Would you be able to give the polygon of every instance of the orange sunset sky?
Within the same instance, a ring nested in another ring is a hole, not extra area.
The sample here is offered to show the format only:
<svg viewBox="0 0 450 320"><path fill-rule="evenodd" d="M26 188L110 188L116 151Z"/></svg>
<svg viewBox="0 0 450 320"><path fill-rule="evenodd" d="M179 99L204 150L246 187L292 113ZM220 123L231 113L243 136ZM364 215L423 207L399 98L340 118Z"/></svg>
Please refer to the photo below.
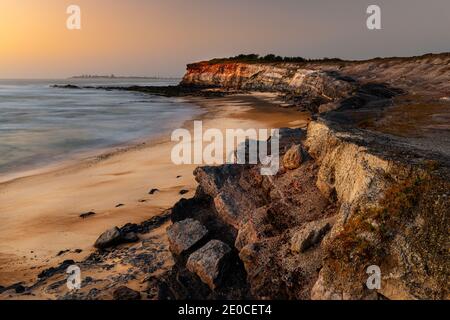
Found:
<svg viewBox="0 0 450 320"><path fill-rule="evenodd" d="M378 56L415 55L430 52L450 51L450 0L420 1L416 0L376 1L382 8L382 31L368 31L365 24L367 6L375 1L355 0L332 1L328 0L305 1L299 0L223 0L130 0L126 1L112 0L0 0L0 78L59 78L86 73L95 74L181 76L189 62L212 58L252 52L263 54L272 53L291 56L316 57L335 57L360 59ZM79 5L82 13L82 29L74 31L66 29L66 8L71 4Z"/></svg>

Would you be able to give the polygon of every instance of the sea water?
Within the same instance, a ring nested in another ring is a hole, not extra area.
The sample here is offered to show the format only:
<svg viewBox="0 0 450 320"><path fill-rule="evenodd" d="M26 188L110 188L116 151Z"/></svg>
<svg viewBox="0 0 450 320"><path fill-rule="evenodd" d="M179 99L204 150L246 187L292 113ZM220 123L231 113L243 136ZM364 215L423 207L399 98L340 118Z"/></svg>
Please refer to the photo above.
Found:
<svg viewBox="0 0 450 320"><path fill-rule="evenodd" d="M176 98L168 98L124 91L110 91L94 89L69 89L51 88L52 84L71 84L81 86L173 85L179 83L177 79L164 80L156 79L117 79L30 80L0 80L0 177L6 173L18 172L22 170L35 169L42 165L63 160L82 153L121 145L145 138L159 137L165 134L169 137L172 130L181 126L183 122L201 113L200 108Z"/></svg>

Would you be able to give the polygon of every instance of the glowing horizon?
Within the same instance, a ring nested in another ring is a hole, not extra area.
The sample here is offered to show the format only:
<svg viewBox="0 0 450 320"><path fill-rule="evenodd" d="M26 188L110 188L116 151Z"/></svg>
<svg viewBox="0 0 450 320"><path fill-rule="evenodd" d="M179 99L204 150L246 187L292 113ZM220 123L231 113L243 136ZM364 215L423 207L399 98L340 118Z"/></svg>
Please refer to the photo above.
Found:
<svg viewBox="0 0 450 320"><path fill-rule="evenodd" d="M225 57L242 53L277 54L287 56L302 56L307 58L335 57L351 59L362 59L380 56L405 56L450 51L450 18L450 3L445 0L432 0L434 6L417 0L392 3L386 0L378 1L383 10L383 29L375 32L368 31L365 27L365 9L370 1L360 1L356 4L350 0L336 1L284 1L252 0L208 1L200 0L190 3L180 0L127 1L101 0L97 1L79 0L68 1L54 0L1 0L0 5L0 78L60 78L83 74L111 74L127 76L181 76L187 63L217 57ZM66 8L71 4L80 5L82 12L82 30L74 31L66 29ZM433 22L424 26L417 23L422 17Z"/></svg>

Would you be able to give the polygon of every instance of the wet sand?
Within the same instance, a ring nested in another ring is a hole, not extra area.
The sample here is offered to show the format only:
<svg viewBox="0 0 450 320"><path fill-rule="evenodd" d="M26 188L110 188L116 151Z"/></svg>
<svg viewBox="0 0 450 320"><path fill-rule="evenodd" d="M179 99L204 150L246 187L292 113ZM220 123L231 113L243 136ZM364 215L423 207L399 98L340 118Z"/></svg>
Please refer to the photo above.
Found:
<svg viewBox="0 0 450 320"><path fill-rule="evenodd" d="M114 226L121 226L129 222L139 223L161 213L183 197L191 197L195 191L196 185L192 172L197 165L174 165L170 158L171 150L175 143L167 135L154 142L131 146L72 163L46 168L45 172L37 173L0 184L0 285L7 286L17 282L32 283L40 271L59 264L65 259L81 260L94 251L92 245L102 232ZM308 115L294 111L280 108L276 96L268 94L245 94L228 96L223 98L186 98L190 102L200 105L206 111L199 120L203 120L204 129L211 128L225 129L230 128L255 128L304 127L308 121ZM80 214L92 211L96 214L84 219L80 218ZM154 188L161 190L152 195L148 192ZM190 129L193 122L189 121L183 126ZM184 195L179 193L183 188L190 191ZM63 249L71 251L58 256ZM83 250L76 254L75 249Z"/></svg>

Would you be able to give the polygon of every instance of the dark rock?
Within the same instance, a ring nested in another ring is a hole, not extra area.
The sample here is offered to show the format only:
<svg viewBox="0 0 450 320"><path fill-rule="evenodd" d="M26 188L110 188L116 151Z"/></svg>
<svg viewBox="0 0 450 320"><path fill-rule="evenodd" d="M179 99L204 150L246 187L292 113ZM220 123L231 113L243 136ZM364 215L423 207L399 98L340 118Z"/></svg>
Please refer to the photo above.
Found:
<svg viewBox="0 0 450 320"><path fill-rule="evenodd" d="M21 294L19 293L24 293L26 289L23 285L19 284L18 284L13 287L16 293Z"/></svg>
<svg viewBox="0 0 450 320"><path fill-rule="evenodd" d="M171 210L166 210L165 212L159 215L155 216L150 219L143 222L139 224L135 224L129 223L120 228L120 232L123 236L130 232L138 234L148 233L151 230L160 226L170 219L171 214Z"/></svg>
<svg viewBox="0 0 450 320"><path fill-rule="evenodd" d="M47 287L47 290L55 290L59 288L63 285L67 283L67 280L65 279L58 281L51 284Z"/></svg>
<svg viewBox="0 0 450 320"><path fill-rule="evenodd" d="M38 274L38 278L41 279L48 278L58 273L65 272L68 267L75 264L74 260L65 260L57 267L52 267L42 271L42 272Z"/></svg>
<svg viewBox="0 0 450 320"><path fill-rule="evenodd" d="M184 189L180 191L179 194L182 195L183 195L189 192L189 190Z"/></svg>
<svg viewBox="0 0 450 320"><path fill-rule="evenodd" d="M150 190L149 193L151 195L156 194L154 193L161 191L158 189L154 188Z"/></svg>
<svg viewBox="0 0 450 320"><path fill-rule="evenodd" d="M88 276L84 279L83 280L81 284L81 287L84 287L89 284L93 282L95 280L92 277Z"/></svg>
<svg viewBox="0 0 450 320"><path fill-rule="evenodd" d="M102 234L100 236L96 241L94 245L94 247L99 249L103 249L119 244L122 240L122 236L120 231L119 228L115 227L106 231Z"/></svg>
<svg viewBox="0 0 450 320"><path fill-rule="evenodd" d="M90 211L92 212L88 212L81 214L80 213L80 218L84 218L83 219L87 218L96 214L97 213Z"/></svg>
<svg viewBox="0 0 450 320"><path fill-rule="evenodd" d="M176 222L187 219L188 218L192 218L193 216L193 212L197 210L200 206L201 207L204 201L199 198L196 197L188 199L183 198L178 201L171 210L171 218L172 222Z"/></svg>
<svg viewBox="0 0 450 320"><path fill-rule="evenodd" d="M188 270L198 275L201 280L205 283L213 290L217 288L220 285L227 268L231 251L230 247L226 244L218 240L212 240L204 246L190 255L186 266Z"/></svg>
<svg viewBox="0 0 450 320"><path fill-rule="evenodd" d="M141 299L141 295L140 293L129 288L125 286L121 286L113 292L113 296L115 300L139 300Z"/></svg>
<svg viewBox="0 0 450 320"><path fill-rule="evenodd" d="M120 228L120 232L123 236L124 235L131 232L136 233L139 231L139 225L132 223L127 223L127 224Z"/></svg>
<svg viewBox="0 0 450 320"><path fill-rule="evenodd" d="M27 288L23 286L22 282L18 282L20 283L17 283L7 287L0 286L0 294L1 294L8 291L13 290L18 294L24 293L27 289Z"/></svg>
<svg viewBox="0 0 450 320"><path fill-rule="evenodd" d="M61 252L60 250L56 256L60 256L70 251L71 250L61 250Z"/></svg>
<svg viewBox="0 0 450 320"><path fill-rule="evenodd" d="M118 204L114 207L118 208L124 206L124 204Z"/></svg>
<svg viewBox="0 0 450 320"><path fill-rule="evenodd" d="M199 242L205 238L209 231L199 222L195 220L191 219L187 219L182 221L175 223L167 229L167 233L169 240L170 245L170 249L174 254L179 255L184 252L190 249Z"/></svg>
<svg viewBox="0 0 450 320"><path fill-rule="evenodd" d="M134 232L140 234L144 234L149 232L154 229L159 227L165 223L170 219L171 215L171 210L166 210L166 211L159 215L153 217L143 222L138 225L134 224L128 224L123 227L121 229L120 228L121 234L125 234L129 232Z"/></svg>
<svg viewBox="0 0 450 320"><path fill-rule="evenodd" d="M64 89L81 89L81 87L74 85L69 84L63 85L56 85L58 84L50 86L53 88Z"/></svg>
<svg viewBox="0 0 450 320"><path fill-rule="evenodd" d="M80 249L75 249L74 252L76 253L80 253L84 250Z"/></svg>

